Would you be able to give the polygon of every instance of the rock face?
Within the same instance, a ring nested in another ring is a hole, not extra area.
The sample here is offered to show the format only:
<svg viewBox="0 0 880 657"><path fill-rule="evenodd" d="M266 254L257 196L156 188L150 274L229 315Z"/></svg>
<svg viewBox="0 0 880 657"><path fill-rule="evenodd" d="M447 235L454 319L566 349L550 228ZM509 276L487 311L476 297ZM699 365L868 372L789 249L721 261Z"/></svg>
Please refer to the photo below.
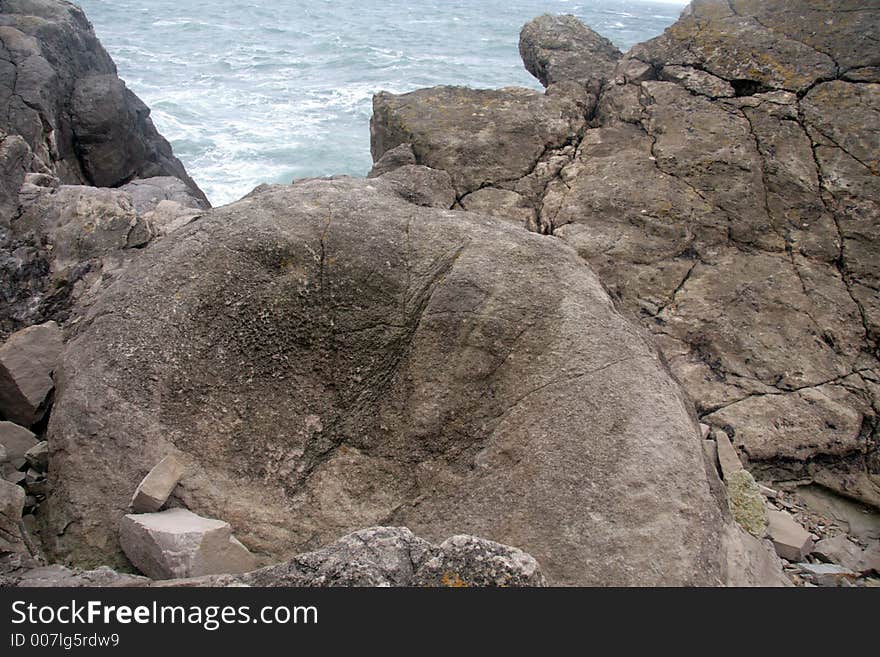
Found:
<svg viewBox="0 0 880 657"><path fill-rule="evenodd" d="M58 0L7 0L0 5L0 251L0 337L46 320L67 321L71 305L88 288L121 266L131 251L193 219L193 213L182 208L209 208L209 203L151 123L148 109L124 85L81 10L72 4ZM155 212L161 200L179 205L163 207L162 212ZM124 192L93 187L124 187ZM106 268L103 259L110 255L113 261Z"/></svg>
<svg viewBox="0 0 880 657"><path fill-rule="evenodd" d="M53 321L45 324L24 329L16 333L0 346L0 417L6 418L28 428L43 418L49 396L54 386L52 376L63 347L63 336L60 328Z"/></svg>
<svg viewBox="0 0 880 657"><path fill-rule="evenodd" d="M586 26L573 16L542 15L526 24L520 34L519 51L527 70L546 87L558 82L573 81L588 84L604 81L612 77L615 67L622 54L611 42Z"/></svg>
<svg viewBox="0 0 880 657"><path fill-rule="evenodd" d="M446 171L451 177L458 200L487 187L507 189L523 197L531 208L561 162L556 151L566 151L586 124L587 104L593 100L581 86L577 93L545 95L528 89L478 90L460 87L436 87L398 96L384 92L374 97L371 125L372 154L376 160L403 144L410 144L417 164ZM394 160L384 160L381 170L393 165Z"/></svg>
<svg viewBox="0 0 880 657"><path fill-rule="evenodd" d="M85 565L122 563L115 528L126 510L130 485L164 454L177 453L189 472L175 494L189 510L230 521L243 543L259 556L280 560L378 522L408 526L431 541L466 532L520 548L538 559L549 582L559 584L714 584L722 580L721 503L710 490L699 430L685 399L644 334L616 313L596 277L566 245L483 215L423 207L407 203L377 180L307 180L288 187L265 187L152 245L102 293L75 328L65 352L48 433L54 488L47 503L49 550L58 559Z"/></svg>
<svg viewBox="0 0 880 657"><path fill-rule="evenodd" d="M636 47L620 60L593 104L582 100L584 122L554 123L553 137L534 129L521 152L545 152L534 169L498 166L496 144L522 138L513 128L527 117L546 118L523 110L523 91L494 91L492 104L517 109L492 113L492 144L465 136L475 128L463 113L479 115L481 91L451 96L445 88L412 92L404 100L378 95L373 119L374 157L403 140L413 144L417 160L448 171L461 195L484 185L520 193L538 215L529 227L564 240L592 265L624 314L640 319L655 336L665 358L694 401L703 422L726 430L754 473L771 478L812 478L850 497L880 506L880 456L878 452L880 290L880 176L876 135L880 127L880 55L874 45L880 37L880 8L837 0L804 3L791 0L697 0L663 36ZM553 75L554 56L569 57L573 51L559 35L571 20L541 18L524 31L526 65L540 76ZM574 103L579 85L561 81L550 86L542 105L564 96ZM517 204L505 199L494 206L512 217ZM539 70L535 53L546 51L547 73Z"/></svg>
<svg viewBox="0 0 880 657"><path fill-rule="evenodd" d="M120 544L131 563L146 575L155 579L166 579L190 577L214 574L248 572L257 566L254 556L232 535L232 528L227 522L201 517L185 509L176 508L157 513L130 514L123 517L119 525Z"/></svg>
<svg viewBox="0 0 880 657"><path fill-rule="evenodd" d="M39 163L66 183L114 187L136 178L171 176L181 180L202 199L206 200L173 154L167 141L158 134L149 117L149 110L117 77L115 65L99 42L82 10L70 3L53 0L4 0L0 9L0 50L2 57L0 80L0 129L24 138Z"/></svg>

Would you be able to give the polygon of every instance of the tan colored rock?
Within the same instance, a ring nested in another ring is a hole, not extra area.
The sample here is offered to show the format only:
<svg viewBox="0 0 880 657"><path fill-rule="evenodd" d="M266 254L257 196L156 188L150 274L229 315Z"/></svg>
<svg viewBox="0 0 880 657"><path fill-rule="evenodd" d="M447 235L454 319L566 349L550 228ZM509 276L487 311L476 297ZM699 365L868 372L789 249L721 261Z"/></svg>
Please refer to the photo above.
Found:
<svg viewBox="0 0 880 657"><path fill-rule="evenodd" d="M726 482L730 476L744 469L738 455L728 436L724 431L718 430L716 433L716 441L717 445L719 461L723 478Z"/></svg>
<svg viewBox="0 0 880 657"><path fill-rule="evenodd" d="M783 511L768 508L768 534L779 556L789 561L794 562L802 561L805 557L813 551L813 542L809 534L801 525L797 523L791 515Z"/></svg>
<svg viewBox="0 0 880 657"><path fill-rule="evenodd" d="M45 404L54 385L51 377L63 348L63 336L60 328L53 321L24 329L12 335L0 348L0 414L18 424L29 427L40 420L46 411Z"/></svg>
<svg viewBox="0 0 880 657"><path fill-rule="evenodd" d="M213 574L242 573L255 569L257 565L256 558L232 534L232 527L224 521L201 517L187 510L178 508L155 513L125 515L120 523L120 543L130 562L144 574L155 579L169 579Z"/></svg>
<svg viewBox="0 0 880 657"><path fill-rule="evenodd" d="M164 505L185 472L185 468L172 454L163 459L155 466L150 471L138 486L131 500L131 510L136 513L149 513L157 511Z"/></svg>

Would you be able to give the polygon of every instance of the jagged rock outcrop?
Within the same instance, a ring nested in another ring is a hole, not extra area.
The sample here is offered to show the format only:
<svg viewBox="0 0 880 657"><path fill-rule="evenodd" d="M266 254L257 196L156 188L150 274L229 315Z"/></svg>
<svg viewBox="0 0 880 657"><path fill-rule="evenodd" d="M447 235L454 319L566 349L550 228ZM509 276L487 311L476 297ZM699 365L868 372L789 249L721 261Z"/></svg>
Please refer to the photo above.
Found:
<svg viewBox="0 0 880 657"><path fill-rule="evenodd" d="M6 303L0 309L0 336L17 328L53 319L62 322L67 320L74 303L89 292L100 289L152 240L185 225L203 212L206 205L177 179L164 177L139 180L116 189L77 185L63 185L53 175L28 173L19 191L17 215L6 231L0 230L0 267L10 276L4 291Z"/></svg>
<svg viewBox="0 0 880 657"><path fill-rule="evenodd" d="M519 51L526 68L534 76L546 87L559 82L574 81L586 85L600 84L611 77L622 54L611 41L592 30L573 16L543 15L532 20L522 28L519 41Z"/></svg>
<svg viewBox="0 0 880 657"><path fill-rule="evenodd" d="M586 117L596 100L583 87L573 84L554 86L554 92L546 94L526 89L478 90L461 87L439 87L398 95L383 92L374 97L371 125L372 153L376 161L405 144L409 144L417 164L445 171L451 176L457 199L465 204L470 194L489 188L505 189L521 198L521 206L533 208L543 192L545 186L566 160L559 154L573 152L572 144L586 125ZM393 162L386 159L380 166L386 175Z"/></svg>
<svg viewBox="0 0 880 657"><path fill-rule="evenodd" d="M50 320L66 321L71 306L84 290L121 265L120 249L138 248L154 237L171 231L193 218L192 208L205 209L210 204L150 121L148 108L117 78L115 66L97 39L82 10L62 0L3 0L0 4L0 338L20 328ZM114 262L104 269L102 258L112 249ZM125 193L92 187L118 187L125 184ZM125 224L133 221L130 232Z"/></svg>
<svg viewBox="0 0 880 657"><path fill-rule="evenodd" d="M185 182L190 190L203 201L207 200L172 153L170 145L156 130L149 116L149 110L118 78L114 63L101 45L83 11L74 4L57 0L3 0L0 5L0 130L19 135L26 141L40 165L66 183L115 187L137 178L172 176Z"/></svg>
<svg viewBox="0 0 880 657"><path fill-rule="evenodd" d="M0 570L0 586L34 587L191 586L207 587L216 586L303 587L359 586L363 587L412 586L426 587L519 586L539 587L547 585L540 567L534 558L518 549L469 535L456 535L436 546L416 536L409 529L397 527L375 527L355 532L313 552L298 555L289 561L241 574L214 575L166 581L153 581L148 578L115 572L105 566L88 572L56 565L24 568L4 575Z"/></svg>
<svg viewBox="0 0 880 657"><path fill-rule="evenodd" d="M715 584L725 581L725 559L719 535L730 522L710 487L698 428L684 397L643 332L617 314L592 271L564 244L483 215L415 206L385 187L378 179L307 180L288 187L262 187L238 203L209 212L168 240L156 241L108 286L74 326L57 378L57 395L48 431L53 489L46 503L48 549L53 557L79 565L122 564L115 530L128 505L132 487L158 459L173 453L188 469L173 498L192 512L228 520L241 542L262 558L288 558L360 527L393 522L435 541L464 532L522 548L538 559L549 582L559 584Z"/></svg>
<svg viewBox="0 0 880 657"><path fill-rule="evenodd" d="M617 65L581 130L570 131L567 150L551 151L566 137L561 133L544 142L557 159L530 202L538 217L529 226L565 241L592 265L620 308L650 329L677 378L682 382L705 422L728 431L752 471L770 478L813 478L847 496L880 506L880 455L878 449L880 302L880 221L877 134L880 129L880 8L835 0L795 1L696 0L664 35L632 49ZM472 180L493 179L492 150L470 141L468 153L447 147L465 135L453 127L446 143L437 137L426 117L460 113L460 102L446 99L442 90L412 92L405 107L378 96L373 131L378 136L404 125L419 160ZM524 35L534 50L546 42L551 53L559 35L537 22ZM509 170L501 187L515 191L532 179ZM506 135L505 116L497 115L493 134ZM495 91L513 105L519 92ZM374 156L380 156L387 146L374 139ZM430 112L418 100L431 98Z"/></svg>

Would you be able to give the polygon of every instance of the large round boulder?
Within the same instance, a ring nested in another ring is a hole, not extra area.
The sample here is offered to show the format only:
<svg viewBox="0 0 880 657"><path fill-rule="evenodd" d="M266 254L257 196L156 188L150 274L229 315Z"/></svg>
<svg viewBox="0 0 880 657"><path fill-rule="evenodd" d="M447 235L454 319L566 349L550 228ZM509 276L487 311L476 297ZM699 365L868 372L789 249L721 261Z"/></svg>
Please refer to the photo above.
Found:
<svg viewBox="0 0 880 657"><path fill-rule="evenodd" d="M139 480L162 457L173 453L188 469L170 503L230 522L243 544L266 560L288 558L368 525L402 525L434 542L464 532L518 547L535 556L551 584L716 584L726 579L727 560L721 542L730 520L721 512L690 405L641 329L619 316L598 279L568 245L479 214L415 206L370 180L312 180L285 187L263 187L237 203L210 212L170 238L154 243L75 320L59 373L57 397L49 428L53 490L47 503L53 556L81 566L124 563L115 531Z"/></svg>

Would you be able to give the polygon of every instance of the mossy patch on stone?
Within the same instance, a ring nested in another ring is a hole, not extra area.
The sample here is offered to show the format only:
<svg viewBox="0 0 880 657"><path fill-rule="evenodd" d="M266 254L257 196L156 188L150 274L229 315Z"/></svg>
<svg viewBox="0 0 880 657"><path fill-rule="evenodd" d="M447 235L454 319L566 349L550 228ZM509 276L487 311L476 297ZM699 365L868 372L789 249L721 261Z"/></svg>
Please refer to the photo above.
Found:
<svg viewBox="0 0 880 657"><path fill-rule="evenodd" d="M767 514L764 500L757 483L751 474L745 470L740 470L729 475L725 482L727 488L730 507L736 521L747 531L760 539L766 534L767 522Z"/></svg>

